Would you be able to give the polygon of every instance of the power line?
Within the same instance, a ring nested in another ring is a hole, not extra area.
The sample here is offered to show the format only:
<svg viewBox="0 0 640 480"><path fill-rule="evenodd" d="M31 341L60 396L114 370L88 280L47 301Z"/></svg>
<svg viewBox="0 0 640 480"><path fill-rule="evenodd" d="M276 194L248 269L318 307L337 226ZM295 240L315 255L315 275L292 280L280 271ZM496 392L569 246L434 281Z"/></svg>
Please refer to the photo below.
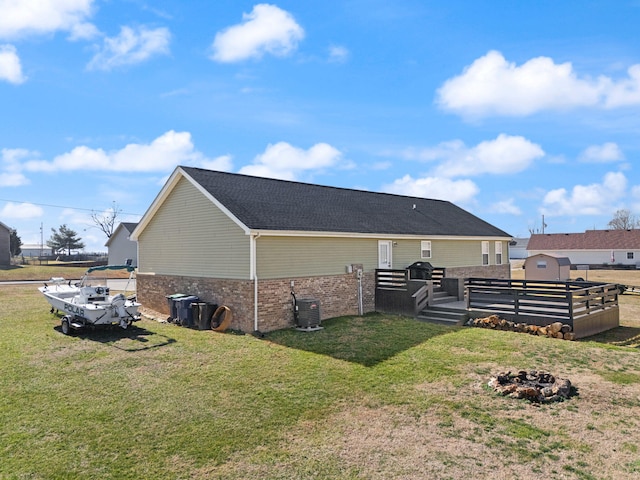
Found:
<svg viewBox="0 0 640 480"><path fill-rule="evenodd" d="M51 207L52 208L71 209L92 212L98 212L98 209L92 209L77 207L64 206L48 204L34 202L13 200L0 199L0 201L16 203L27 203L39 206ZM142 214L122 212L117 213L124 215L129 215L142 217Z"/></svg>

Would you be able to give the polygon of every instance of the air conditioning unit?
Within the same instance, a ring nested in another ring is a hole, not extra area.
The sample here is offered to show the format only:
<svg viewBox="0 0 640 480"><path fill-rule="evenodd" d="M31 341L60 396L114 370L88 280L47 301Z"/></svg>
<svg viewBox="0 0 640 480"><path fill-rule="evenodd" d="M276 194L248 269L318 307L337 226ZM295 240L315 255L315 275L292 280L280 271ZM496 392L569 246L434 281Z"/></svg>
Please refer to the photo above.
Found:
<svg viewBox="0 0 640 480"><path fill-rule="evenodd" d="M306 331L311 331L323 329L320 325L320 304L318 300L312 299L296 299L295 304L294 318L295 316L296 329Z"/></svg>

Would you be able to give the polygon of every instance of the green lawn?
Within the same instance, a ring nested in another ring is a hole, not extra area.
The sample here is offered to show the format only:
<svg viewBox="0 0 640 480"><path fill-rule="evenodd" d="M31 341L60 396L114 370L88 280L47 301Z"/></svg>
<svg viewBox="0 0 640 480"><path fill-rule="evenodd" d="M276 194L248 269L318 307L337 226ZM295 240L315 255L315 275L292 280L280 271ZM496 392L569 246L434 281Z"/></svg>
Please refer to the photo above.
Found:
<svg viewBox="0 0 640 480"><path fill-rule="evenodd" d="M12 281L35 280L47 280L55 276L61 276L67 279L80 279L87 269L86 267L78 267L56 264L49 265L22 265L0 266L0 281Z"/></svg>
<svg viewBox="0 0 640 480"><path fill-rule="evenodd" d="M325 321L323 331L306 333L286 329L263 337L192 330L143 319L131 330L96 331L65 337L59 330L59 322L33 286L1 286L0 293L0 479L146 478L297 479L484 478L635 478L640 472L640 358L638 348L595 342L568 342L506 332L439 326L392 316L374 315ZM495 395L485 387L489 375L505 369L542 369L572 380L579 394L562 403L539 406Z"/></svg>

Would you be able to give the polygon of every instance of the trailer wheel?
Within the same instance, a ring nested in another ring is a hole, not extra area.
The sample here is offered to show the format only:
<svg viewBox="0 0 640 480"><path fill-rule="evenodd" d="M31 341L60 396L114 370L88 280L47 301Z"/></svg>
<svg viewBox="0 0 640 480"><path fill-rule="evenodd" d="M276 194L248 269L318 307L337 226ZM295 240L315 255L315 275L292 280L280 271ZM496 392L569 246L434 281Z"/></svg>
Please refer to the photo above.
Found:
<svg viewBox="0 0 640 480"><path fill-rule="evenodd" d="M64 316L61 321L61 330L64 335L70 335L71 331L70 320L68 316Z"/></svg>

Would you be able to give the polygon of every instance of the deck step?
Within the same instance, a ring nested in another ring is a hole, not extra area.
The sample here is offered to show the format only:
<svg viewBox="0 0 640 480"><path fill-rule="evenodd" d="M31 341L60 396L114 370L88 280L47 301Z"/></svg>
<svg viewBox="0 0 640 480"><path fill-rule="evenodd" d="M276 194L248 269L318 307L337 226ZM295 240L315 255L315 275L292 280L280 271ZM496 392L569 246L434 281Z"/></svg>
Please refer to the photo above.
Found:
<svg viewBox="0 0 640 480"><path fill-rule="evenodd" d="M463 310L456 308L451 308L440 306L432 306L424 309L418 314L417 319L421 321L450 325L463 325L469 318L469 313L467 310Z"/></svg>
<svg viewBox="0 0 640 480"><path fill-rule="evenodd" d="M434 295L432 300L431 303L433 305L437 305L450 303L458 301L457 297L446 295L446 292L444 296L438 296Z"/></svg>

